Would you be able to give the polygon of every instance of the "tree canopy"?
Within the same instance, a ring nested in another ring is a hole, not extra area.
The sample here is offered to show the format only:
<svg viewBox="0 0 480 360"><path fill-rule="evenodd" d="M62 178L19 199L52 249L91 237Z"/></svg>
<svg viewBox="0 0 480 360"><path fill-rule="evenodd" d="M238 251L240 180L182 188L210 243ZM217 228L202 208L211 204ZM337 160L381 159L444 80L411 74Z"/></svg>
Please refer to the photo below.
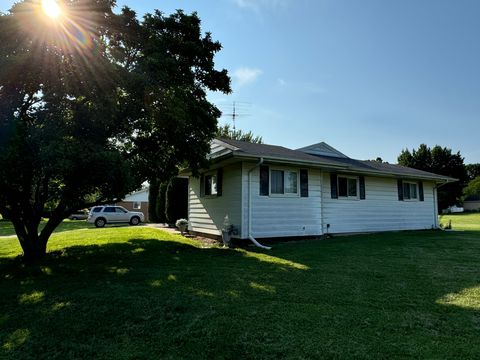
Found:
<svg viewBox="0 0 480 360"><path fill-rule="evenodd" d="M476 197L480 196L480 175L469 182L467 186L465 187L463 192L465 197Z"/></svg>
<svg viewBox="0 0 480 360"><path fill-rule="evenodd" d="M480 176L480 164L478 163L474 163L476 164L467 164L466 167L467 174L468 178L470 181L475 179L475 178Z"/></svg>
<svg viewBox="0 0 480 360"><path fill-rule="evenodd" d="M215 135L220 111L206 99L206 90L230 93L230 80L225 70L215 70L213 57L221 48L220 43L213 40L210 33L202 34L199 16L180 11L168 16L158 10L139 21L134 11L125 6L118 14L113 11L115 0L73 0L61 2L62 14L55 19L44 16L39 1L25 0L14 5L8 14L0 14L0 214L12 221L26 258L32 260L45 255L48 239L56 226L74 210L102 203L113 202L151 178L168 179L176 173L178 164L187 164L195 173L204 163L210 141ZM51 209L51 215L46 226L39 234L39 223L46 208Z"/></svg>
<svg viewBox="0 0 480 360"><path fill-rule="evenodd" d="M451 149L437 145L431 148L425 144L421 144L418 149L412 149L411 153L408 149L403 150L398 157L398 163L401 165L438 174L452 177L459 180L458 182L446 184L438 189L439 209L443 209L460 201L463 188L467 180L467 174L463 158L459 152L453 154Z"/></svg>
<svg viewBox="0 0 480 360"><path fill-rule="evenodd" d="M225 125L218 127L216 137L223 138L243 141L260 144L264 141L261 136L257 136L252 133L252 131L245 132L241 130L235 130L231 128L229 124L225 124Z"/></svg>

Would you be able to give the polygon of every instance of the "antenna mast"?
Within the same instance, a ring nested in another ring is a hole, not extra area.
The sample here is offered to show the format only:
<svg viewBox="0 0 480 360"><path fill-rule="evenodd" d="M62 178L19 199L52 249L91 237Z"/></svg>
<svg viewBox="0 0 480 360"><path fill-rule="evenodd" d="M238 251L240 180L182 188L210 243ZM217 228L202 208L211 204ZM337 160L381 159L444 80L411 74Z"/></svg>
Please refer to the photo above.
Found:
<svg viewBox="0 0 480 360"><path fill-rule="evenodd" d="M235 106L236 104L234 100L233 105L232 119L233 123L233 130L235 134L236 128L236 122L235 124L236 116L236 106Z"/></svg>
<svg viewBox="0 0 480 360"><path fill-rule="evenodd" d="M241 111L246 109L243 107L246 105L250 105L250 103L240 102L234 101L232 105L232 112L230 113L222 113L222 117L223 116L231 118L233 127L233 132L235 135L236 131L236 121L238 117L249 116L249 114L245 114ZM240 111L240 113L237 112Z"/></svg>

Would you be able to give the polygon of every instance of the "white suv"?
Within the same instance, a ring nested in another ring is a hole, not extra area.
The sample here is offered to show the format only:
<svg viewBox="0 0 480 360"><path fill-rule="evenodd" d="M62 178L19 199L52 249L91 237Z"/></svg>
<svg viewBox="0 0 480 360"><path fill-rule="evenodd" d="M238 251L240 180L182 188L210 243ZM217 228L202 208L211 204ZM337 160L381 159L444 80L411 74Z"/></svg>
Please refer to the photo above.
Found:
<svg viewBox="0 0 480 360"><path fill-rule="evenodd" d="M96 206L91 209L86 222L95 224L95 226L99 228L104 227L108 223L128 223L131 225L137 225L141 222L144 222L144 214L141 212L135 212L129 211L124 208L120 206Z"/></svg>

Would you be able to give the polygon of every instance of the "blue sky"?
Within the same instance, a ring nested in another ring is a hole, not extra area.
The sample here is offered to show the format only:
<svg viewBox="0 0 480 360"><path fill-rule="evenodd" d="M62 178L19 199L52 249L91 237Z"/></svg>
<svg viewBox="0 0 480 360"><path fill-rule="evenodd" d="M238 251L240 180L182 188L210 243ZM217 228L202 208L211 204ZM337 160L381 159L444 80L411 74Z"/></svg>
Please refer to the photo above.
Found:
<svg viewBox="0 0 480 360"><path fill-rule="evenodd" d="M416 148L421 143L446 146L462 153L466 163L480 162L480 48L478 44L480 36L480 1L474 0L277 0L153 1L117 0L118 5L128 5L141 15L157 8L166 13L179 9L197 11L202 21L203 30L212 32L214 38L222 43L223 49L216 58L217 68L227 68L233 80L233 95L210 94L210 100L226 112L231 112L232 101L240 102L238 113L248 115L238 118L237 127L261 135L266 143L296 148L323 141L354 158L373 159L379 156L392 163L403 148ZM6 11L14 1L0 0L0 11ZM232 122L225 116L220 123Z"/></svg>

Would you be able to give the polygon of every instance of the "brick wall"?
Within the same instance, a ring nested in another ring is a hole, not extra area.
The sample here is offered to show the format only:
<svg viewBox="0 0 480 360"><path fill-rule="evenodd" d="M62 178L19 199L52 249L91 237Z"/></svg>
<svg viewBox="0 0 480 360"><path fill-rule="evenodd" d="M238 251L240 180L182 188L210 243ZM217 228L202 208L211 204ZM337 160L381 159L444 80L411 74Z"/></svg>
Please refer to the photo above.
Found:
<svg viewBox="0 0 480 360"><path fill-rule="evenodd" d="M139 209L135 209L133 208L134 202L120 202L115 205L121 206L130 211L142 212L145 216L145 222L149 222L148 206L148 202L141 202L141 208Z"/></svg>

